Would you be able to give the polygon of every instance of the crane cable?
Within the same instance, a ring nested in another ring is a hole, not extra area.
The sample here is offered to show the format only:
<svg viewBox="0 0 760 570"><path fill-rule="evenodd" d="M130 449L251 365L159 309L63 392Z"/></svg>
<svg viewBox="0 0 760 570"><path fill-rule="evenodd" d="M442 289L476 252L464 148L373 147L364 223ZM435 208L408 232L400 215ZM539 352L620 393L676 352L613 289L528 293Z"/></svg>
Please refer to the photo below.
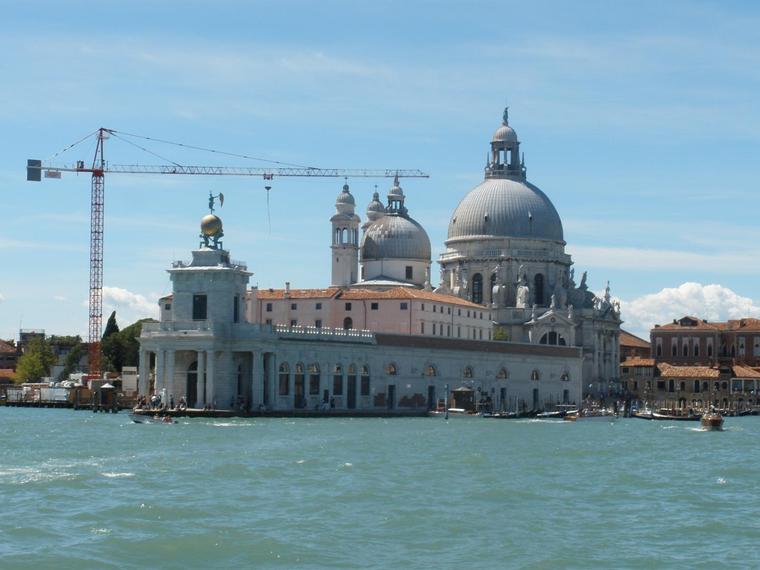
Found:
<svg viewBox="0 0 760 570"><path fill-rule="evenodd" d="M122 141L158 158L179 167L183 167L184 166L172 160L162 156L144 147L126 139L117 135L115 131L110 131L110 134Z"/></svg>
<svg viewBox="0 0 760 570"><path fill-rule="evenodd" d="M260 161L269 163L298 168L314 169L317 167L308 166L251 156L243 154L239 154L181 143L167 140L118 131L111 131L111 133L117 133L150 141L173 145L190 149L234 157Z"/></svg>
<svg viewBox="0 0 760 570"><path fill-rule="evenodd" d="M99 130L96 130L82 138L71 144L65 147L48 158L46 162L50 161L86 140L91 137L97 134Z"/></svg>

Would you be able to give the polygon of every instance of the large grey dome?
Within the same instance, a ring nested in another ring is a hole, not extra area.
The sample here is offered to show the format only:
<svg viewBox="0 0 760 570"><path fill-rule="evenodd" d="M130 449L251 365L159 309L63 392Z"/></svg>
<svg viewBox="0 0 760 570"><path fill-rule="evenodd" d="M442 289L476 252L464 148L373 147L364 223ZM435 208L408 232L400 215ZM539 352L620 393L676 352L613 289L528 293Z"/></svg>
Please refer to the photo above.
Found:
<svg viewBox="0 0 760 570"><path fill-rule="evenodd" d="M408 217L396 214L388 214L375 221L367 227L361 242L361 260L397 259L409 259L431 261L431 247L428 235L418 222Z"/></svg>
<svg viewBox="0 0 760 570"><path fill-rule="evenodd" d="M469 192L462 200L454 212L449 224L448 239L478 236L490 236L543 239L557 241L564 241L562 224L559 215L550 200L539 188L523 180L508 178L489 178Z"/></svg>

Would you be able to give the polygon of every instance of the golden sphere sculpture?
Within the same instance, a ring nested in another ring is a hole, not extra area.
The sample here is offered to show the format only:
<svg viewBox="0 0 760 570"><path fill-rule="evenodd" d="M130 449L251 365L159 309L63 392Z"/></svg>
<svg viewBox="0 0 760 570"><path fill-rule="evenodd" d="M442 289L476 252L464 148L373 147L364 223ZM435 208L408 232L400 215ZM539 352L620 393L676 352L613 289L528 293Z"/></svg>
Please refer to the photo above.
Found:
<svg viewBox="0 0 760 570"><path fill-rule="evenodd" d="M214 237L222 231L222 220L217 216L213 214L208 214L202 218L201 223L201 229L202 235L209 237Z"/></svg>

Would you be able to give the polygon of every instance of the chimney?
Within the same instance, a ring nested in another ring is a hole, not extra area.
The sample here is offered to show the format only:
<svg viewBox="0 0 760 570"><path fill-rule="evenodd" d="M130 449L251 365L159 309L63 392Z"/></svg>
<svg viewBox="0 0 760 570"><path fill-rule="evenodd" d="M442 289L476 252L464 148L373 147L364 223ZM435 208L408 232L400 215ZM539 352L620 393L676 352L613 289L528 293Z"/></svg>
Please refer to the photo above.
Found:
<svg viewBox="0 0 760 570"><path fill-rule="evenodd" d="M285 285L285 289L284 298L290 298L290 282L286 282Z"/></svg>

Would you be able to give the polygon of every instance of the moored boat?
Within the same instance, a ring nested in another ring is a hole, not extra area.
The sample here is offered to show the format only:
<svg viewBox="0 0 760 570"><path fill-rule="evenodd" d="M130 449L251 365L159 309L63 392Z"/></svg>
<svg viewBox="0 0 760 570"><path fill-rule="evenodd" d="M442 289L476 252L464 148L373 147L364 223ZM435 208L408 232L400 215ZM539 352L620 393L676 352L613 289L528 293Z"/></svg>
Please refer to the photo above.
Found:
<svg viewBox="0 0 760 570"><path fill-rule="evenodd" d="M159 414L152 415L130 413L129 416L131 420L135 423L142 423L165 424L172 424L177 422L167 415L161 416L157 415Z"/></svg>
<svg viewBox="0 0 760 570"><path fill-rule="evenodd" d="M680 414L670 410L661 410L657 412L652 412L652 420L671 421L699 421L701 416L701 415L690 411L688 414Z"/></svg>

